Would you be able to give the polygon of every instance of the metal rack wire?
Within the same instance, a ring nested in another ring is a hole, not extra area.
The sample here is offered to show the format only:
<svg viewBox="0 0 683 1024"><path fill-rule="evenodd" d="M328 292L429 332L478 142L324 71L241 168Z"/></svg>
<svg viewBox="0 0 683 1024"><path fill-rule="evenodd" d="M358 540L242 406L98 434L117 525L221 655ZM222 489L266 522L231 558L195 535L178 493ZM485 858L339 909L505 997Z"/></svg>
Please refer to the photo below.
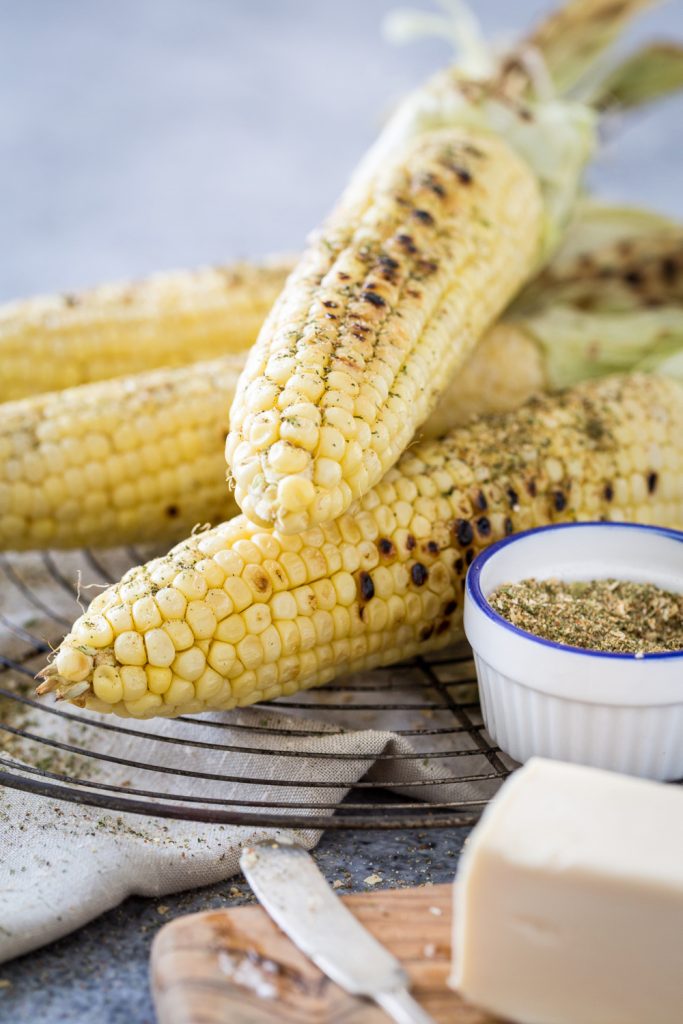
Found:
<svg viewBox="0 0 683 1024"><path fill-rule="evenodd" d="M209 823L316 828L418 828L471 825L512 767L508 759L491 743L483 727L470 652L464 645L439 656L369 673L244 712L137 723L63 707L33 696L33 678L49 652L93 593L80 587L81 579L96 587L110 583L150 553L128 549L103 552L38 553L0 556L0 784L41 797L94 806L110 811ZM400 738L377 753L320 751L320 739L343 738L370 727ZM310 778L306 766L329 764L329 771ZM124 775L130 769L147 784L133 784ZM346 778L345 768L354 766L357 775ZM273 775L272 764L289 766ZM429 772L413 770L428 763ZM149 744L156 756L149 760Z"/></svg>

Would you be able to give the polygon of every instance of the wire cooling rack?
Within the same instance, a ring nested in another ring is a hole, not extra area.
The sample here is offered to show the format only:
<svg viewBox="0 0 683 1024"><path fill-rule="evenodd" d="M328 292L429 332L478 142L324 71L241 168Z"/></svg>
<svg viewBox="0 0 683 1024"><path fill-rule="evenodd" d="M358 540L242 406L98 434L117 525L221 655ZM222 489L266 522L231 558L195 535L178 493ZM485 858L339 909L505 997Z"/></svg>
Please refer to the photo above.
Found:
<svg viewBox="0 0 683 1024"><path fill-rule="evenodd" d="M472 825L513 765L487 737L480 712L471 652L464 645L437 656L363 674L246 711L141 722L94 714L34 696L34 676L65 631L101 586L117 580L125 570L151 554L130 548L110 551L50 552L0 556L0 784L35 796L102 808L108 811L220 824L322 828L419 828ZM320 739L352 737L365 728L382 729L399 737L377 753L320 753ZM143 767L144 786L125 777L129 769L138 781ZM344 771L351 765L357 773L349 780ZM306 771L313 758L317 771Z"/></svg>

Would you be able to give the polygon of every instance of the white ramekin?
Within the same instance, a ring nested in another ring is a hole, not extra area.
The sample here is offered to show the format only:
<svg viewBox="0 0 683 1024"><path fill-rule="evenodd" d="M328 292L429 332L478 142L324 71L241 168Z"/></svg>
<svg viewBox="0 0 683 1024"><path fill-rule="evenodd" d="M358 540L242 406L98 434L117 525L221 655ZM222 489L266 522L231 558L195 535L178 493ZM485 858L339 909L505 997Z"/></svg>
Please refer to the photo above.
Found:
<svg viewBox="0 0 683 1024"><path fill-rule="evenodd" d="M537 755L660 780L683 779L683 652L637 655L594 652L551 642L518 629L494 611L486 599L498 585L531 577L582 580L606 577L653 583L671 591L683 592L683 532L635 524L581 523L546 527L512 536L494 544L475 559L467 576L464 616L465 631L474 652L484 721L493 741L519 763Z"/></svg>

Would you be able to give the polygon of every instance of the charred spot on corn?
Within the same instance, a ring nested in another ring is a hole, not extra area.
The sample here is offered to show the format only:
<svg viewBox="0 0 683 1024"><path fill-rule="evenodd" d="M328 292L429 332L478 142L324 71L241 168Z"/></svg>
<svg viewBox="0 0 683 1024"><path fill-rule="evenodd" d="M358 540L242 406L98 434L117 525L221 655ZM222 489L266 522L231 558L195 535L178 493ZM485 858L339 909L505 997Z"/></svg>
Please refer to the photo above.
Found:
<svg viewBox="0 0 683 1024"><path fill-rule="evenodd" d="M358 578L360 600L364 602L369 602L375 595L375 587L370 573L366 571L360 571Z"/></svg>
<svg viewBox="0 0 683 1024"><path fill-rule="evenodd" d="M603 491L603 495L604 499L608 502L612 501L614 497L614 490L613 486L611 482L607 482L604 487Z"/></svg>
<svg viewBox="0 0 683 1024"><path fill-rule="evenodd" d="M454 162L448 162L444 161L443 165L455 175L460 183L467 186L472 184L473 178L471 171L465 167Z"/></svg>
<svg viewBox="0 0 683 1024"><path fill-rule="evenodd" d="M465 547L471 544L474 537L474 533L472 525L470 521L465 519L457 519L454 524L454 530L457 541L460 546Z"/></svg>
<svg viewBox="0 0 683 1024"><path fill-rule="evenodd" d="M642 272L634 269L628 271L623 275L623 279L628 286L635 289L642 287L644 280Z"/></svg>
<svg viewBox="0 0 683 1024"><path fill-rule="evenodd" d="M563 512L567 505L567 498L562 490L557 489L552 492L552 498L554 507L557 512Z"/></svg>
<svg viewBox="0 0 683 1024"><path fill-rule="evenodd" d="M434 224L434 217L429 211L419 208L415 208L412 213L412 216L424 225L431 226Z"/></svg>
<svg viewBox="0 0 683 1024"><path fill-rule="evenodd" d="M657 488L658 478L658 474L654 471L650 471L647 476L647 489L649 494L653 494Z"/></svg>
<svg viewBox="0 0 683 1024"><path fill-rule="evenodd" d="M423 586L426 582L429 576L429 572L426 566L419 562L415 562L411 568L410 572L413 583L417 586Z"/></svg>
<svg viewBox="0 0 683 1024"><path fill-rule="evenodd" d="M361 299L377 307L382 307L386 306L386 301L382 296L371 290L366 290L361 293Z"/></svg>
<svg viewBox="0 0 683 1024"><path fill-rule="evenodd" d="M678 277L680 270L679 262L674 257L665 257L661 260L660 269L661 277L665 284L670 285L674 284Z"/></svg>
<svg viewBox="0 0 683 1024"><path fill-rule="evenodd" d="M478 534L482 537L488 537L491 533L491 523L487 516L481 516L476 521L476 526Z"/></svg>
<svg viewBox="0 0 683 1024"><path fill-rule="evenodd" d="M380 554L385 558L391 558L395 553L395 548L393 542L387 538L380 538L377 544Z"/></svg>
<svg viewBox="0 0 683 1024"><path fill-rule="evenodd" d="M397 234L396 239L398 243L408 254L413 255L417 254L418 249L412 236L403 232Z"/></svg>

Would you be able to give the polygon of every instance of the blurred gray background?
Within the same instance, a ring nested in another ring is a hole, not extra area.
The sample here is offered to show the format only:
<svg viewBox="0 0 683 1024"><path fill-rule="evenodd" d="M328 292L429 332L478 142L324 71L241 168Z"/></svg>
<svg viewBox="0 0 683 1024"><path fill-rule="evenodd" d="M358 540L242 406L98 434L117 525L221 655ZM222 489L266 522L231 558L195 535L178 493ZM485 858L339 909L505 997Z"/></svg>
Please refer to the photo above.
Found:
<svg viewBox="0 0 683 1024"><path fill-rule="evenodd" d="M196 265L297 247L334 201L349 172L398 96L450 56L447 43L425 39L399 49L382 41L380 23L392 0L0 0L0 299L143 274L157 269ZM646 203L682 216L681 174L683 99L676 97L654 114L638 115L612 140L591 177L605 196ZM504 33L548 8L550 0L481 0L473 5L487 28ZM644 37L683 34L683 5L677 0L646 16L628 37L631 44Z"/></svg>

